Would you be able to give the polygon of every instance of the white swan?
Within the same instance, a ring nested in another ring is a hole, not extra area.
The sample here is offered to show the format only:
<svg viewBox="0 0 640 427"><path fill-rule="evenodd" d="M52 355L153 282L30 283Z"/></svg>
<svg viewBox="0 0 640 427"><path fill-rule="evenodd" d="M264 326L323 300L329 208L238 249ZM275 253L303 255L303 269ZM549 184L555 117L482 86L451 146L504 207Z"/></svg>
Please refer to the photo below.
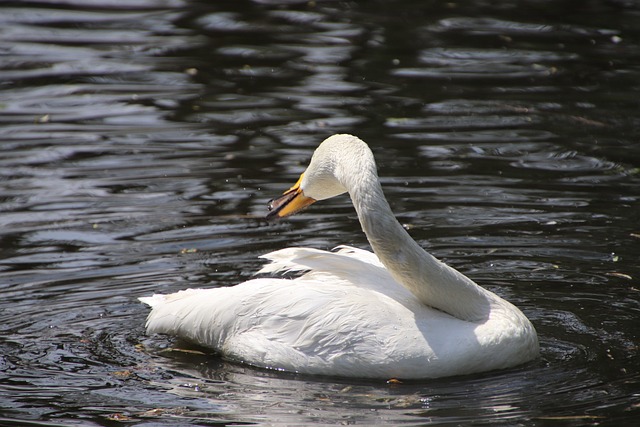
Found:
<svg viewBox="0 0 640 427"><path fill-rule="evenodd" d="M537 335L533 326L520 310L427 253L408 234L395 218L383 194L372 153L364 142L352 135L334 135L324 141L315 152L309 166L294 186L270 204L270 218L289 216L311 203L349 192L362 227L375 253L348 247L331 252L305 248L287 248L262 256L271 261L259 273L291 271L306 272L295 279L257 278L232 287L205 289L190 289L167 295L156 295L139 299L153 308L146 323L148 333L166 333L214 349L227 358L266 368L304 373L352 377L417 379L472 373L514 366L536 358L539 351Z"/></svg>

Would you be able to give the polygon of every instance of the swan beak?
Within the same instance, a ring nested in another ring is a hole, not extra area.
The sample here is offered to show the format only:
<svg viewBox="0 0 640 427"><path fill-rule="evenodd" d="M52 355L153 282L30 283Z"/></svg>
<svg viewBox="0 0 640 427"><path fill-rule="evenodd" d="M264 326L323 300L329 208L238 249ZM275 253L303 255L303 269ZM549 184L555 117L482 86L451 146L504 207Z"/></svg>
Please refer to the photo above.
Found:
<svg viewBox="0 0 640 427"><path fill-rule="evenodd" d="M300 185L304 175L303 173L294 186L293 186L279 197L271 200L268 204L269 213L267 214L266 219L283 218L295 214L316 201L315 199L305 196Z"/></svg>

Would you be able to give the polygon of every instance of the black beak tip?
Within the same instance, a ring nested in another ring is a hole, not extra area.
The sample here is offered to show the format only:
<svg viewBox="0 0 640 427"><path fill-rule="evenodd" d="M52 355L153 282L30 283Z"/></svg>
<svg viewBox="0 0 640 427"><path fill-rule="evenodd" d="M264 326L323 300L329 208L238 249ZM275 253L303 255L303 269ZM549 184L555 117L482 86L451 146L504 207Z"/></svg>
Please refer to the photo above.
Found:
<svg viewBox="0 0 640 427"><path fill-rule="evenodd" d="M274 219L278 219L277 215L279 210L274 204L274 201L277 199L273 199L268 202L267 206L268 212L266 216L265 215L265 219L269 221Z"/></svg>

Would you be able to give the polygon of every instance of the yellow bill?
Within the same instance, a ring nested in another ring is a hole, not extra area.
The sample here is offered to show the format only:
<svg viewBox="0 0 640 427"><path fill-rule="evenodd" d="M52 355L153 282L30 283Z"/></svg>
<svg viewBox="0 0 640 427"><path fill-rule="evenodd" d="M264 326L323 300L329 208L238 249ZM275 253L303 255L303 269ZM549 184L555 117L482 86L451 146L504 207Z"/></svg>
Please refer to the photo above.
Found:
<svg viewBox="0 0 640 427"><path fill-rule="evenodd" d="M282 218L295 214L316 201L315 199L305 196L300 185L304 175L303 173L294 186L293 186L279 197L271 200L268 205L269 212L266 217L267 219Z"/></svg>

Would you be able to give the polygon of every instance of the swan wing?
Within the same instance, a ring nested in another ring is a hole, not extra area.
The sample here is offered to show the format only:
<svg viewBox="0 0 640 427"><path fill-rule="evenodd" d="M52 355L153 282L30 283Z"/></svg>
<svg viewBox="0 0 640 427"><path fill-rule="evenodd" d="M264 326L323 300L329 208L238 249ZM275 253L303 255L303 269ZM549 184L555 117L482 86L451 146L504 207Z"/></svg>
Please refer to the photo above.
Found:
<svg viewBox="0 0 640 427"><path fill-rule="evenodd" d="M300 285L313 278L320 282L324 279L326 282L339 280L343 286L365 288L386 295L391 298L409 303L418 303L413 294L395 280L373 252L344 245L340 245L332 252L309 248L287 248L269 253L260 257L272 261L266 265L256 274L279 274L291 272L307 272L300 279Z"/></svg>

